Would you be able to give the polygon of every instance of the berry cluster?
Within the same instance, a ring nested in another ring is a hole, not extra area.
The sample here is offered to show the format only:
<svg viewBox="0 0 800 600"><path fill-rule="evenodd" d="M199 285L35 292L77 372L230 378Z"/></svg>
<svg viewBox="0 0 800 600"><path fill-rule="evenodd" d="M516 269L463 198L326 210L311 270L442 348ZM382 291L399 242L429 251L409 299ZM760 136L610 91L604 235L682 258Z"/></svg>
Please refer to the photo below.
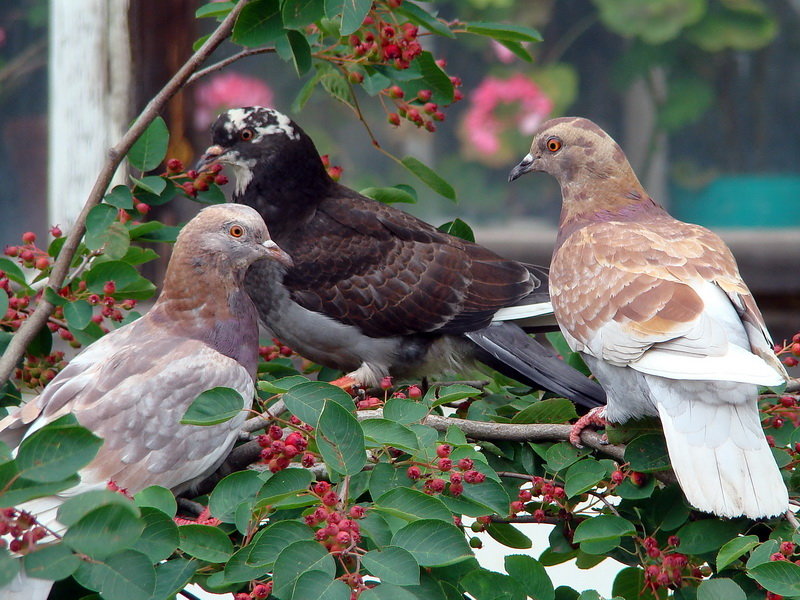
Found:
<svg viewBox="0 0 800 600"><path fill-rule="evenodd" d="M460 496L464 489L464 483L471 484L477 484L485 481L485 475L478 471L474 470L474 462L468 458L462 458L454 465L450 456L452 449L449 444L439 444L436 449L437 459L430 463L420 463L409 466L406 472L407 477L413 481L424 480L423 487L423 492L430 495L441 494L446 492L455 497ZM440 477L435 477L437 473L449 473L448 481ZM424 474L420 466L431 471Z"/></svg>
<svg viewBox="0 0 800 600"><path fill-rule="evenodd" d="M14 258L18 258L22 266L44 272L48 272L50 265L50 257L46 251L37 247L35 243L37 237L35 233L29 231L22 234L22 238L23 244L19 246L6 246L4 250L4 255ZM50 231L56 232L60 235L53 237L60 237L62 231L55 225Z"/></svg>
<svg viewBox="0 0 800 600"><path fill-rule="evenodd" d="M184 165L179 159L171 158L166 161L167 172L163 175L176 182L186 195L192 198L196 198L199 192L207 191L210 187L212 183L219 185L225 185L229 181L227 177L221 173L223 166L217 163L212 165L206 170L199 172L195 170L191 170L184 172Z"/></svg>
<svg viewBox="0 0 800 600"><path fill-rule="evenodd" d="M765 402L761 404L762 420L764 427L771 427L775 429L780 429L788 419L792 423L794 427L800 427L800 406L798 406L798 396L794 394L783 394L779 396L765 395Z"/></svg>
<svg viewBox="0 0 800 600"><path fill-rule="evenodd" d="M50 354L42 357L27 354L24 358L23 365L15 370L15 378L23 382L25 386L31 389L36 389L44 386L55 377L58 372L65 367L67 363L64 359L64 352L59 351L55 351Z"/></svg>
<svg viewBox="0 0 800 600"><path fill-rule="evenodd" d="M273 345L269 346L259 346L259 354L266 363L280 357L289 357L294 353L291 349L276 338L272 338Z"/></svg>
<svg viewBox="0 0 800 600"><path fill-rule="evenodd" d="M364 507L357 505L353 506L346 512L339 509L341 501L329 482L321 481L312 485L311 492L321 503L309 514L305 515L304 522L311 527L316 527L315 539L324 545L330 553L339 554L348 552L361 540L360 527L357 520L363 517L365 513Z"/></svg>
<svg viewBox="0 0 800 600"><path fill-rule="evenodd" d="M394 102L397 112L389 112L386 119L392 126L399 127L402 117L418 127L422 127L431 132L436 132L435 122L445 121L445 116L437 103L431 101L433 95L431 90L425 89L419 90L414 98L404 100L405 92L400 86L394 85L381 91L381 94ZM463 84L459 77L451 76L450 80L457 89ZM458 89L454 90L454 102L462 99L464 94ZM436 63L443 67L447 64L441 58Z"/></svg>
<svg viewBox="0 0 800 600"><path fill-rule="evenodd" d="M326 154L321 156L321 160L328 174L334 181L338 181L341 177L343 170L341 166L335 165L331 165L329 156L330 155Z"/></svg>
<svg viewBox="0 0 800 600"><path fill-rule="evenodd" d="M674 551L680 544L680 540L677 536L673 535L668 538L666 547L662 549L655 538L647 537L639 541L649 560L649 564L645 568L645 585L655 593L660 588L669 588L676 589L682 587L685 576L694 579L703 579L703 574L698 566L690 564L688 557L684 554Z"/></svg>
<svg viewBox="0 0 800 600"><path fill-rule="evenodd" d="M783 344L775 344L774 351L781 359L784 364L788 367L794 367L800 364L800 332L797 332L792 338L791 342L784 340Z"/></svg>
<svg viewBox="0 0 800 600"><path fill-rule="evenodd" d="M0 509L0 548L7 548L13 553L26 554L32 551L37 543L48 535L47 529L38 524L34 516L26 512L13 508Z"/></svg>
<svg viewBox="0 0 800 600"><path fill-rule="evenodd" d="M379 3L375 3L373 8L363 22L359 32L349 36L348 41L349 45L352 49L352 57L359 60L361 64L385 64L390 63L399 70L404 70L408 68L413 59L422 53L422 48L418 40L419 31L417 25L407 22L398 25L395 14ZM388 8L398 8L403 0L389 0ZM359 71L352 71L351 80L358 82Z"/></svg>
<svg viewBox="0 0 800 600"><path fill-rule="evenodd" d="M251 582L251 593L243 592L239 592L234 595L234 600L259 600L268 598L272 591L273 585L272 581L264 583L260 582Z"/></svg>
<svg viewBox="0 0 800 600"><path fill-rule="evenodd" d="M644 473L633 471L626 473L620 470L615 470L611 475L611 484L615 486L621 484L626 478L630 478L631 483L636 486L640 487L647 483L647 477Z"/></svg>
<svg viewBox="0 0 800 600"><path fill-rule="evenodd" d="M316 457L314 453L307 451L308 439L301 431L293 431L284 437L284 430L276 425L271 425L268 429L266 434L259 435L257 440L262 449L260 456L262 462L266 463L270 471L274 473L287 468L291 462L300 456L299 461L303 467L309 468L316 463ZM314 428L303 424L296 417L292 417L298 427L308 431Z"/></svg>

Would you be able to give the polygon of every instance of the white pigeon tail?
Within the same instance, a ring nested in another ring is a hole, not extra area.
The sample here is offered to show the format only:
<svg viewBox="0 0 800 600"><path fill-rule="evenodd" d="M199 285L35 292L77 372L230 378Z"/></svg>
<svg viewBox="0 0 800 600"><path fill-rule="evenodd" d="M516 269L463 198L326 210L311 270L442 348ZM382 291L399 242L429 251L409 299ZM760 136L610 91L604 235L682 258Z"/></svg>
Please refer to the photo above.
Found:
<svg viewBox="0 0 800 600"><path fill-rule="evenodd" d="M740 276L734 258L722 240L707 229L675 220L650 198L637 179L620 147L600 127L585 119L570 117L546 121L535 135L530 153L511 173L510 180L533 170L555 175L561 185L563 206L550 277L550 290L556 318L571 348L580 352L607 392L608 404L602 415L612 423L645 416L660 417L672 465L688 501L698 509L725 517L747 516L754 519L779 515L788 509L788 493L761 426L757 401L758 386L780 386L788 376L775 355L761 314Z"/></svg>

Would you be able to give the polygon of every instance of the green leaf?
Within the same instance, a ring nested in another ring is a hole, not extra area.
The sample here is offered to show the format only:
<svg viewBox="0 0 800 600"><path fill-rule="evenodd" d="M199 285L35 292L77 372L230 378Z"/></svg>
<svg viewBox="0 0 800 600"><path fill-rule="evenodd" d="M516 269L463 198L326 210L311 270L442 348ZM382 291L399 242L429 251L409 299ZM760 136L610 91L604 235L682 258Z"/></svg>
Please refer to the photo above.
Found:
<svg viewBox="0 0 800 600"><path fill-rule="evenodd" d="M388 583L381 583L374 587L367 589L359 596L359 600L418 600L422 598L428 599L433 597L428 594L423 596L415 593L407 587L400 587L396 585Z"/></svg>
<svg viewBox="0 0 800 600"><path fill-rule="evenodd" d="M81 561L66 544L61 543L54 545L44 546L34 552L23 557L23 562L26 574L37 579L58 580L68 577L79 567Z"/></svg>
<svg viewBox="0 0 800 600"><path fill-rule="evenodd" d="M284 377L271 381L259 381L257 385L259 390L271 394L281 394L298 385L309 382L307 377L300 375L294 375L290 376Z"/></svg>
<svg viewBox="0 0 800 600"><path fill-rule="evenodd" d="M365 419L361 424L365 437L379 445L391 446L411 452L415 452L419 449L418 440L414 432L399 423L386 419Z"/></svg>
<svg viewBox="0 0 800 600"><path fill-rule="evenodd" d="M428 413L428 408L424 405L403 398L391 397L385 402L383 414L385 418L394 421L404 424L409 424L417 422L426 417Z"/></svg>
<svg viewBox="0 0 800 600"><path fill-rule="evenodd" d="M582 450L575 447L571 444L567 442L563 442L552 445L546 452L546 468L551 472L556 473L564 469L574 463L578 461L581 457L590 453L586 448Z"/></svg>
<svg viewBox="0 0 800 600"><path fill-rule="evenodd" d="M131 176L131 180L135 183L136 188L135 192L145 191L152 195L159 196L165 189L167 185L167 180L159 176L148 176L138 179Z"/></svg>
<svg viewBox="0 0 800 600"><path fill-rule="evenodd" d="M400 161L408 170L437 193L455 202L456 194L452 186L429 167L424 164L414 157L408 156Z"/></svg>
<svg viewBox="0 0 800 600"><path fill-rule="evenodd" d="M211 493L208 506L212 515L224 522L233 522L237 507L244 501L254 502L259 491L264 484L255 471L246 470L229 474L219 482Z"/></svg>
<svg viewBox="0 0 800 600"><path fill-rule="evenodd" d="M198 202L204 204L222 204L227 201L224 193L219 185L212 183L207 190L199 191L195 199Z"/></svg>
<svg viewBox="0 0 800 600"><path fill-rule="evenodd" d="M626 446L624 460L630 463L630 469L641 472L650 472L659 471L670 468L669 457L664 436L660 434L653 433L642 435L636 438Z"/></svg>
<svg viewBox="0 0 800 600"><path fill-rule="evenodd" d="M4 548L0 548L0 588L4 587L14 579L19 571L20 567L21 561L16 558L11 556L8 550Z"/></svg>
<svg viewBox="0 0 800 600"><path fill-rule="evenodd" d="M476 484L468 484L464 486L464 490L461 497L481 504L489 509L493 512L500 514L506 514L509 508L510 499L506 490L502 485L493 479L488 477L483 482ZM476 463L476 467L480 464L481 463Z"/></svg>
<svg viewBox="0 0 800 600"><path fill-rule="evenodd" d="M714 519L705 519L707 520L693 521L683 526L676 534L681 540L680 552L688 554L702 554L708 552L715 552L722 546L741 532L745 525L742 521L725 521Z"/></svg>
<svg viewBox="0 0 800 600"><path fill-rule="evenodd" d="M354 475L362 470L366 462L366 450L363 430L354 415L348 410L336 402L327 401L320 417L316 434L317 445L327 467L343 475Z"/></svg>
<svg viewBox="0 0 800 600"><path fill-rule="evenodd" d="M444 105L452 103L454 98L454 85L449 77L436 62L436 60L432 53L428 51L424 51L413 61L413 65L417 68L422 76L420 87L425 87L429 89L433 92L432 100L437 103ZM413 90L407 85L405 86L406 92L410 94Z"/></svg>
<svg viewBox="0 0 800 600"><path fill-rule="evenodd" d="M74 525L92 511L104 506L117 505L128 511L134 518L138 518L140 514L138 508L126 497L121 494L103 489L88 491L68 499L58 507L57 516L58 521L68 527Z"/></svg>
<svg viewBox="0 0 800 600"><path fill-rule="evenodd" d="M77 424L73 416L69 415L60 418L38 430L24 440L20 445L16 460L17 467L24 478L39 482L56 482L65 479L87 464L94 458L102 444L102 439L96 436L86 429Z"/></svg>
<svg viewBox="0 0 800 600"><path fill-rule="evenodd" d="M591 458L586 458L574 464L566 471L565 478L565 492L567 497L571 498L592 488L607 475L607 470L605 465Z"/></svg>
<svg viewBox="0 0 800 600"><path fill-rule="evenodd" d="M498 43L505 47L509 50L519 58L527 62L533 62L533 58L529 51L520 43L506 40L498 40Z"/></svg>
<svg viewBox="0 0 800 600"><path fill-rule="evenodd" d="M779 550L778 540L770 539L757 546L751 553L746 562L747 569L752 569L759 565L770 561L770 556Z"/></svg>
<svg viewBox="0 0 800 600"><path fill-rule="evenodd" d="M417 202L417 198L407 191L399 187L369 187L361 190L359 193L383 203L389 204L396 203L408 203L412 204Z"/></svg>
<svg viewBox="0 0 800 600"><path fill-rule="evenodd" d="M351 589L342 581L333 579L333 575L331 575L319 570L310 570L301 574L296 580L291 589L291 595L286 597L292 600L305 600L313 598L315 600L349 600L351 596Z"/></svg>
<svg viewBox="0 0 800 600"><path fill-rule="evenodd" d="M133 145L127 155L129 161L136 168L144 172L149 171L156 168L164 158L166 154L169 141L169 132L166 123L162 117L156 117L153 122L149 125L141 137Z"/></svg>
<svg viewBox="0 0 800 600"><path fill-rule="evenodd" d="M70 329L83 329L89 325L93 312L91 305L85 300L78 300L68 303L64 307L64 316Z"/></svg>
<svg viewBox="0 0 800 600"><path fill-rule="evenodd" d="M313 541L314 531L304 524L294 521L279 521L258 532L249 546L248 564L264 566L268 566L274 563L283 549L296 542L303 541Z"/></svg>
<svg viewBox="0 0 800 600"><path fill-rule="evenodd" d="M410 21L419 26L424 27L430 31L446 37L455 38L455 35L446 24L419 6L410 2L404 2L399 8L395 9L395 12L406 17Z"/></svg>
<svg viewBox="0 0 800 600"><path fill-rule="evenodd" d="M686 26L696 22L702 17L706 10L705 0L672 0L665 2L654 2L642 3L638 0L595 0L603 24L612 31L626 37L637 36L650 44L660 44L676 38Z"/></svg>
<svg viewBox="0 0 800 600"><path fill-rule="evenodd" d="M532 542L528 537L511 524L499 523L489 523L486 528L487 533L494 539L506 547L517 549L526 549L532 547Z"/></svg>
<svg viewBox="0 0 800 600"><path fill-rule="evenodd" d="M154 485L143 489L134 495L134 501L139 508L150 507L155 508L162 511L170 517L174 517L177 511L177 504L173 493L169 490L160 486Z"/></svg>
<svg viewBox="0 0 800 600"><path fill-rule="evenodd" d="M4 271L7 278L27 288L28 287L26 278L23 272L19 266L11 260L5 257L0 257L0 270Z"/></svg>
<svg viewBox="0 0 800 600"><path fill-rule="evenodd" d="M282 20L285 28L298 30L302 31L309 25L323 17L324 13L324 4L323 0L294 0L289 2L284 2L282 7L281 14Z"/></svg>
<svg viewBox="0 0 800 600"><path fill-rule="evenodd" d="M283 400L290 412L302 421L312 426L316 427L323 409L327 400L336 402L349 411L354 407L353 399L342 389L324 382L315 381L293 386L284 394Z"/></svg>
<svg viewBox="0 0 800 600"><path fill-rule="evenodd" d="M754 535L747 535L749 536L737 537L724 544L720 549L717 555L716 562L716 568L717 572L721 571L733 562L759 545L759 538Z"/></svg>
<svg viewBox="0 0 800 600"><path fill-rule="evenodd" d="M216 17L220 18L226 16L235 5L235 2L230 1L216 2L213 1L202 6L196 10L195 15L196 18Z"/></svg>
<svg viewBox="0 0 800 600"><path fill-rule="evenodd" d="M86 273L84 278L87 284L88 290L93 293L102 294L104 285L108 281L114 281L116 285L117 295L124 288L137 282L141 277L134 267L119 260L110 261L95 263L91 269Z"/></svg>
<svg viewBox="0 0 800 600"><path fill-rule="evenodd" d="M102 561L82 562L73 577L83 586L91 590L99 591L104 600L149 600L155 590L156 577L154 568L147 557L139 552L131 550L125 550Z"/></svg>
<svg viewBox="0 0 800 600"><path fill-rule="evenodd" d="M63 538L64 542L78 552L84 553L95 559L104 559L134 545L140 536L144 526L131 511L131 507L118 504L109 504L95 509L84 516L68 529Z"/></svg>
<svg viewBox="0 0 800 600"><path fill-rule="evenodd" d="M456 219L443 224L438 227L438 230L458 238L471 242L475 242L475 238L474 233L469 225L460 219L456 218Z"/></svg>
<svg viewBox="0 0 800 600"><path fill-rule="evenodd" d="M286 34L291 49L293 62L297 73L300 76L304 75L311 67L311 50L307 39L304 34L290 29Z"/></svg>
<svg viewBox="0 0 800 600"><path fill-rule="evenodd" d="M178 592L183 589L195 574L199 566L197 561L179 558L157 564L156 567L156 585L151 600L156 600L171 599L177 597Z"/></svg>
<svg viewBox="0 0 800 600"><path fill-rule="evenodd" d="M237 19L232 32L232 41L237 44L248 47L267 45L275 41L283 35L284 30L281 15L279 0L255 0L246 5Z"/></svg>
<svg viewBox="0 0 800 600"><path fill-rule="evenodd" d="M635 532L635 526L629 521L621 517L613 515L601 515L581 522L576 529L573 538L573 542L578 543L589 541L597 541L612 540L625 536L633 535Z"/></svg>
<svg viewBox="0 0 800 600"><path fill-rule="evenodd" d="M483 22L472 22L466 24L466 30L471 33L486 36L499 41L522 42L541 42L543 38L539 32L533 28L505 23Z"/></svg>
<svg viewBox="0 0 800 600"><path fill-rule="evenodd" d="M5 318L6 312L8 311L9 303L9 296L3 290L0 294L0 318ZM48 292L51 288L47 288Z"/></svg>
<svg viewBox="0 0 800 600"><path fill-rule="evenodd" d="M493 600L497 599L508 600L525 600L526 597L519 584L507 575L480 568L471 570L458 581L465 591L478 600Z"/></svg>
<svg viewBox="0 0 800 600"><path fill-rule="evenodd" d="M144 529L133 548L147 555L154 564L169 558L178 546L180 539L178 531L178 527L172 519L160 510L155 508L145 507L142 511L141 519L144 523Z"/></svg>
<svg viewBox="0 0 800 600"><path fill-rule="evenodd" d="M725 578L715 578L701 583L697 590L697 600L746 600L746 596L743 590L733 580ZM800 592L800 586L796 589ZM797 572L800 573L800 567Z"/></svg>
<svg viewBox="0 0 800 600"><path fill-rule="evenodd" d="M562 398L548 398L534 403L517 413L512 419L511 423L564 423L573 419L577 418L574 404L569 400Z"/></svg>
<svg viewBox="0 0 800 600"><path fill-rule="evenodd" d="M276 559L273 572L273 594L279 598L288 598L296 580L304 573L310 571L321 571L332 579L336 570L333 557L322 545L315 541L305 540L295 542L285 546Z"/></svg>
<svg viewBox="0 0 800 600"><path fill-rule="evenodd" d="M187 409L180 423L188 425L207 426L215 425L226 422L240 414L244 408L245 403L240 393L232 388L222 387L215 387L200 393Z"/></svg>
<svg viewBox="0 0 800 600"><path fill-rule="evenodd" d="M788 561L769 561L749 569L749 575L767 590L776 594L787 596L795 596L800 595L800 566Z"/></svg>
<svg viewBox="0 0 800 600"><path fill-rule="evenodd" d="M413 521L421 519L438 520L448 523L452 523L452 514L440 499L428 495L418 490L406 487L397 487L386 492L375 500L375 510L409 521Z"/></svg>
<svg viewBox="0 0 800 600"><path fill-rule="evenodd" d="M401 547L411 553L421 566L426 567L448 566L469 558L474 557L461 531L451 523L433 519L422 519L410 523L396 532L392 539L392 545Z"/></svg>
<svg viewBox="0 0 800 600"><path fill-rule="evenodd" d="M91 209L87 216L86 225L86 236L85 240L87 247L91 250L99 250L105 241L104 236L106 230L115 220L117 216L117 209L110 205L106 204L99 204Z"/></svg>
<svg viewBox="0 0 800 600"><path fill-rule="evenodd" d="M362 558L363 565L375 576L383 582L399 585L418 585L420 580L420 569L416 559L407 551L394 545L369 551Z"/></svg>
<svg viewBox="0 0 800 600"><path fill-rule="evenodd" d="M233 552L233 546L230 539L219 529L212 526L196 524L182 525L178 527L180 538L179 548L184 552L201 560L216 563L224 563Z"/></svg>
<svg viewBox="0 0 800 600"><path fill-rule="evenodd" d="M521 555L509 555L505 557L505 571L516 581L521 585L527 595L538 600L554 600L554 587L544 567L540 562L529 556Z"/></svg>
<svg viewBox="0 0 800 600"><path fill-rule="evenodd" d="M273 505L288 497L294 497L303 492L307 491L314 478L312 473L304 469L286 469L272 475L258 492L257 499L256 508Z"/></svg>
<svg viewBox="0 0 800 600"><path fill-rule="evenodd" d="M371 0L344 0L341 11L342 15L340 30L340 35L345 36L350 35L360 28L372 5Z"/></svg>

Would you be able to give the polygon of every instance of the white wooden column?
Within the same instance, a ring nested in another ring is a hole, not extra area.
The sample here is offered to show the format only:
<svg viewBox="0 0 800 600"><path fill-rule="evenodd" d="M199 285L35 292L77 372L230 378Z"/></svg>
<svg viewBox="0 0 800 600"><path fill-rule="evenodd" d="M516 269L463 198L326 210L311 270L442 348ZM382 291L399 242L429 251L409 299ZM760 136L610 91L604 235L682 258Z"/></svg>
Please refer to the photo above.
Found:
<svg viewBox="0 0 800 600"><path fill-rule="evenodd" d="M128 0L50 0L48 214L50 224L71 225L84 203L107 155L107 151L122 135L130 118L131 62L128 23ZM114 182L119 183L124 175L119 170Z"/></svg>

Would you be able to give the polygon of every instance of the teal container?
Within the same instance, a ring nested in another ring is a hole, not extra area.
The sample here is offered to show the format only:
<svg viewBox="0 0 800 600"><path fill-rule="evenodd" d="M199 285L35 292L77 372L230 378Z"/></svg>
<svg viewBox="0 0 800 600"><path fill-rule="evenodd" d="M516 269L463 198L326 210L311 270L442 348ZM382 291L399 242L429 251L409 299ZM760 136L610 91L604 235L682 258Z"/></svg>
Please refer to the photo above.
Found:
<svg viewBox="0 0 800 600"><path fill-rule="evenodd" d="M785 228L800 227L800 176L788 175L744 175L720 177L703 188L695 189L672 186L669 211L676 219L713 228Z"/></svg>

